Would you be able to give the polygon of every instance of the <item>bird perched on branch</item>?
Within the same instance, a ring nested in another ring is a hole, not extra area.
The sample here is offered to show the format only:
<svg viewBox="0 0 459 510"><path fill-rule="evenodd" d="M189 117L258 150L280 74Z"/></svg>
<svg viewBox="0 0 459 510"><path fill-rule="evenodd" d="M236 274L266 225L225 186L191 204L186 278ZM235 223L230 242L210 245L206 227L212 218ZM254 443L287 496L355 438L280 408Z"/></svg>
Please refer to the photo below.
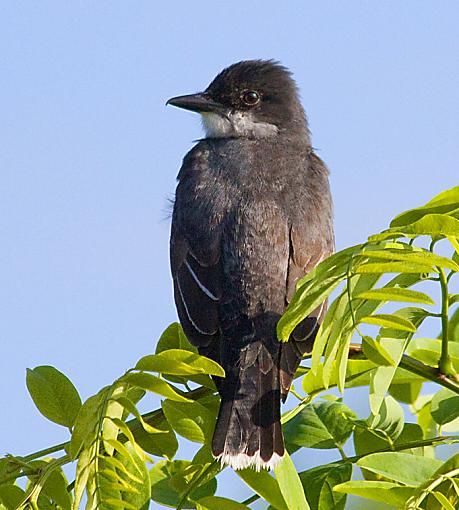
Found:
<svg viewBox="0 0 459 510"><path fill-rule="evenodd" d="M285 453L280 420L280 400L285 400L302 355L310 350L325 308L321 306L298 326L287 343L280 343L276 336L276 324L293 295L297 280L333 252L332 204L326 166L313 152L306 117L300 102L296 85L287 69L275 61L252 60L236 63L219 73L204 92L169 99L168 104L200 113L206 136L195 145L185 157L179 173L172 220L170 252L175 301L184 332L200 353L218 362L225 369L226 377L214 379L222 400L212 442L213 455L236 470L252 466L257 469L274 467Z"/></svg>

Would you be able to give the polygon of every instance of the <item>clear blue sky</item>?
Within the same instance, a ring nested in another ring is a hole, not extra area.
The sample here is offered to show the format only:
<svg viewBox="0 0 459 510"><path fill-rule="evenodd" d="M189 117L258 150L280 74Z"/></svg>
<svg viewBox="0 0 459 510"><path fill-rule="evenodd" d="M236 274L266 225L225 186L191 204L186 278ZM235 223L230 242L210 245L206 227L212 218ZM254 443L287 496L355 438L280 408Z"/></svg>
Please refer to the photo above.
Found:
<svg viewBox="0 0 459 510"><path fill-rule="evenodd" d="M222 67L245 58L276 58L292 69L299 85L318 153L330 165L338 249L354 243L385 227L389 218L402 210L422 203L438 192L459 183L459 134L459 4L455 1L336 1L126 2L112 1L89 2L1 2L0 11L0 368L2 383L0 387L0 452L25 453L65 439L65 431L40 416L28 396L25 385L25 368L51 363L69 376L85 398L121 374L141 356L152 352L159 334L175 317L168 263L168 198L172 195L181 158L201 134L198 116L164 106L167 97L201 90Z"/></svg>

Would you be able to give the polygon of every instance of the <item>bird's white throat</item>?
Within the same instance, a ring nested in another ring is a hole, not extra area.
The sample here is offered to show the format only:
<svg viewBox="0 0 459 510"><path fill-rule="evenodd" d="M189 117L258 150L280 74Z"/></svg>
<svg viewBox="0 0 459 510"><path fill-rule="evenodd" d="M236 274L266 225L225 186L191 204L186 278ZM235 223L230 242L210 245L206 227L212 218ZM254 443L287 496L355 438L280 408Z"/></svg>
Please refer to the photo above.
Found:
<svg viewBox="0 0 459 510"><path fill-rule="evenodd" d="M262 138L274 136L278 133L278 127L273 124L255 121L251 112L237 112L231 113L226 116L212 112L201 113L202 124L208 138L240 137L251 136L257 138Z"/></svg>

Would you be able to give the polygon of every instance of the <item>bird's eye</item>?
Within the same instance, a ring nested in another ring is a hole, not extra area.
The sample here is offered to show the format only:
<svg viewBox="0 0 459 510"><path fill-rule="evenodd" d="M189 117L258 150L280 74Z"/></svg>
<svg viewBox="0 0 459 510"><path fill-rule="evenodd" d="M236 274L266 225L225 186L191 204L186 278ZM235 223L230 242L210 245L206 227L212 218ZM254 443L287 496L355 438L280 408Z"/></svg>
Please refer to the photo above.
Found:
<svg viewBox="0 0 459 510"><path fill-rule="evenodd" d="M259 103L260 99L260 95L257 91L251 90L247 90L242 93L241 98L243 103L247 106L254 106Z"/></svg>

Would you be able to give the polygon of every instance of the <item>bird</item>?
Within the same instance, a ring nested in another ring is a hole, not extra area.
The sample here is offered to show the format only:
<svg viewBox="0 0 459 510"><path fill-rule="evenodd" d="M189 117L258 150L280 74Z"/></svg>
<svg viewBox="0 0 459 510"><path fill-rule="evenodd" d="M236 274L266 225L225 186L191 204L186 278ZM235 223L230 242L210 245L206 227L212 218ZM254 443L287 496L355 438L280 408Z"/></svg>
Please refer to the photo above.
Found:
<svg viewBox="0 0 459 510"><path fill-rule="evenodd" d="M175 302L180 322L187 337L200 354L217 362L225 369L225 377L213 377L221 399L211 446L214 458L236 470L251 467L258 471L274 469L284 457L285 449L281 425L280 405L286 398L302 356L312 350L313 341L326 310L325 302L296 327L287 343L278 342L275 326L293 297L297 281L334 251L332 202L327 167L313 150L306 115L300 101L298 89L290 71L276 60L244 60L231 65L220 72L203 92L173 97L165 104L200 113L205 134L185 156L177 178L178 182L173 206L170 245L170 260Z"/></svg>

